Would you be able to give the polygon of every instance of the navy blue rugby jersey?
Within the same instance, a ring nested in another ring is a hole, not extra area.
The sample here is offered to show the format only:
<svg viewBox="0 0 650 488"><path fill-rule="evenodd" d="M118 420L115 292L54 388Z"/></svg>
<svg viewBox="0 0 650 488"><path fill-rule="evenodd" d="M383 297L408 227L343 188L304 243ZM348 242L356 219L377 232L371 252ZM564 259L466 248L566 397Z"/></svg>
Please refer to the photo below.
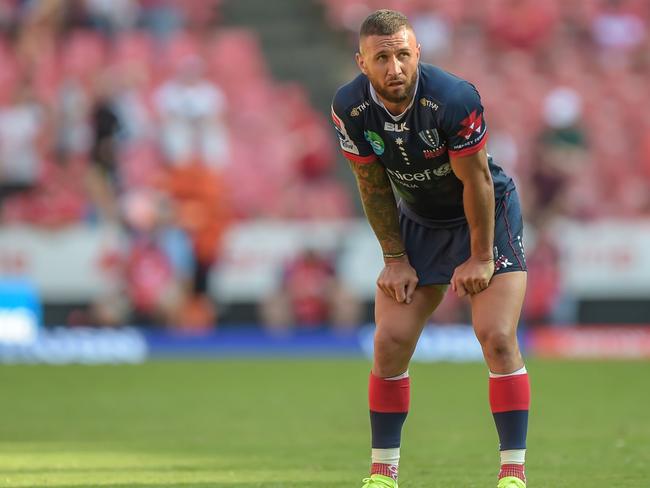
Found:
<svg viewBox="0 0 650 488"><path fill-rule="evenodd" d="M465 220L462 195L463 186L450 167L450 155L469 155L479 151L487 142L487 129L479 94L472 84L432 65L420 63L414 99L408 109L398 117L390 114L379 99L366 76L362 74L338 90L332 104L332 117L345 158L360 164L379 162L384 166L398 198L401 211L424 225L437 226L454 225ZM489 166L493 180L496 200L515 188L514 181L488 156Z"/></svg>

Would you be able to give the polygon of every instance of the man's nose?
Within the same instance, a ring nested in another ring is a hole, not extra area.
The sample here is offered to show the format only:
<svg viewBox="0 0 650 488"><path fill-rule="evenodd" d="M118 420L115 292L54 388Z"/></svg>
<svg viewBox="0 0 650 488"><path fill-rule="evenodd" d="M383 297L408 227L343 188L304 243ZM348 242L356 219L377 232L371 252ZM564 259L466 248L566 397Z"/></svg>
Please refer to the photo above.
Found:
<svg viewBox="0 0 650 488"><path fill-rule="evenodd" d="M395 77L400 75L401 73L402 75L402 69L400 61L398 60L396 56L394 56L390 58L388 65L388 74Z"/></svg>

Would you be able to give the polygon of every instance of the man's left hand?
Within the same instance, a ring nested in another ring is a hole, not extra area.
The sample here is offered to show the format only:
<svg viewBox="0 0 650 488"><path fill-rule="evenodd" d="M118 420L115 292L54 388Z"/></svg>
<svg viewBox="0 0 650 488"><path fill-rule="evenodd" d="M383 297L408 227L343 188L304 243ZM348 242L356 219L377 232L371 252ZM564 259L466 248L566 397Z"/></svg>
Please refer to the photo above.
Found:
<svg viewBox="0 0 650 488"><path fill-rule="evenodd" d="M456 292L460 298L468 294L473 295L479 293L488 287L490 281L495 270L494 259L483 260L473 257L471 257L456 268L451 279L452 290Z"/></svg>

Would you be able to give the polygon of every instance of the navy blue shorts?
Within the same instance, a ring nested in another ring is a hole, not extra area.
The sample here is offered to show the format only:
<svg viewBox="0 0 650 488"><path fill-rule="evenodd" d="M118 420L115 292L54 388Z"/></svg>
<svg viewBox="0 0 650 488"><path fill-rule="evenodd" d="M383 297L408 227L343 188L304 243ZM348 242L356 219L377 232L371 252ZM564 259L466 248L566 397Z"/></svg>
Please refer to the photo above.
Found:
<svg viewBox="0 0 650 488"><path fill-rule="evenodd" d="M455 268L470 257L470 233L466 222L450 228L434 228L422 225L400 212L400 223L401 231L410 263L416 270L420 286L434 284L449 284ZM495 203L495 229L494 248L495 274L527 270L523 245L523 224L517 192L512 190Z"/></svg>

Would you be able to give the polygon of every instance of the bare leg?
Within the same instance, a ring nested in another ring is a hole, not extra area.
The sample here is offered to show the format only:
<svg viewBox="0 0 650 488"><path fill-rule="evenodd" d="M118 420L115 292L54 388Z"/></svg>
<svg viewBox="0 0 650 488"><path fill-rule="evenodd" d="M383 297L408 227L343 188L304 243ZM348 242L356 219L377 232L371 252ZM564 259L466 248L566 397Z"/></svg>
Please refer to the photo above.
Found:
<svg viewBox="0 0 650 488"><path fill-rule="evenodd" d="M482 347L486 362L491 372L506 374L519 369L523 366L523 362L517 341L516 332L525 293L527 276L525 272L511 272L494 276L488 288L471 298L472 312L472 321L476 335Z"/></svg>
<svg viewBox="0 0 650 488"><path fill-rule="evenodd" d="M414 291L413 300L410 304L399 303L387 296L381 291L377 289L375 305L376 331L374 341L374 358L372 371L374 375L384 378L398 375L406 371L419 337L427 319L433 312L443 298L447 286L432 285L419 287Z"/></svg>
<svg viewBox="0 0 650 488"><path fill-rule="evenodd" d="M472 312L474 329L481 344L486 362L491 372L489 380L489 395L490 405L499 439L501 463L499 479L513 477L525 482L524 468L530 396L530 386L517 341L516 332L526 286L526 272L511 272L495 276L487 289L472 297Z"/></svg>
<svg viewBox="0 0 650 488"><path fill-rule="evenodd" d="M446 286L423 286L415 289L411 303L400 303L384 294L381 290L377 291L375 305L376 330L373 368L369 380L369 403L372 438L372 459L371 474L386 476L397 480L401 440L401 430L408 413L410 401L410 378L405 373L426 320L441 302Z"/></svg>

